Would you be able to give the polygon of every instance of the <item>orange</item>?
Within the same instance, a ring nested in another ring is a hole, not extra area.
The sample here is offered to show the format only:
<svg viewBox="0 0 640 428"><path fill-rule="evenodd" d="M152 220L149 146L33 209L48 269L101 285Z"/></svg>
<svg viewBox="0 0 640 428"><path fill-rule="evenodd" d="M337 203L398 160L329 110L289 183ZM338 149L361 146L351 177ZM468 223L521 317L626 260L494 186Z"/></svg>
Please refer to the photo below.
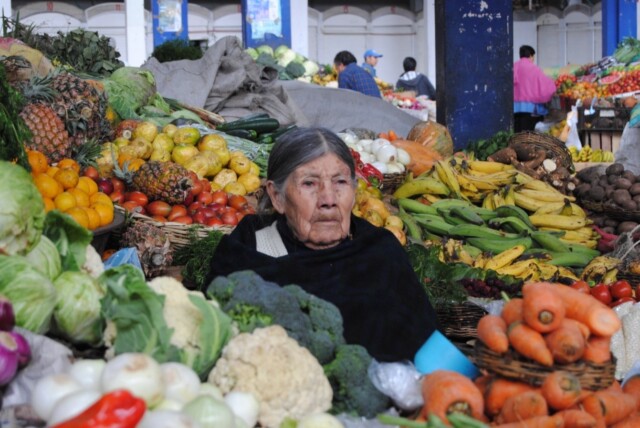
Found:
<svg viewBox="0 0 640 428"><path fill-rule="evenodd" d="M35 175L46 172L49 166L48 161L45 155L41 152L33 150L29 150L27 153L29 165L31 166L32 172Z"/></svg>
<svg viewBox="0 0 640 428"><path fill-rule="evenodd" d="M65 212L72 208L76 208L77 204L76 200L73 194L65 191L56 196L54 200L55 206L59 211Z"/></svg>
<svg viewBox="0 0 640 428"><path fill-rule="evenodd" d="M100 226L105 226L111 224L113 220L114 216L114 210L113 206L106 205L100 202L93 205L92 208L99 214L100 218Z"/></svg>
<svg viewBox="0 0 640 428"><path fill-rule="evenodd" d="M86 207L88 208L83 208L83 209L86 213L89 221L89 227L87 227L91 230L96 230L99 226L100 228L101 218L97 211L93 208Z"/></svg>
<svg viewBox="0 0 640 428"><path fill-rule="evenodd" d="M56 173L60 170L60 168L53 166L49 166L46 172L46 174L52 177L54 177Z"/></svg>
<svg viewBox="0 0 640 428"><path fill-rule="evenodd" d="M129 171L136 171L146 162L144 159L138 158L134 158L129 161L128 166Z"/></svg>
<svg viewBox="0 0 640 428"><path fill-rule="evenodd" d="M45 212L48 212L56 208L55 205L54 201L50 198L46 197L44 197L43 200L45 208Z"/></svg>
<svg viewBox="0 0 640 428"><path fill-rule="evenodd" d="M87 214L83 208L78 207L74 207L65 212L70 215L76 222L85 228L89 228L89 218Z"/></svg>
<svg viewBox="0 0 640 428"><path fill-rule="evenodd" d="M98 192L98 186L97 184L92 178L84 176L81 176L76 187L80 188L83 190L90 196Z"/></svg>
<svg viewBox="0 0 640 428"><path fill-rule="evenodd" d="M102 192L97 192L89 197L90 202L91 206L97 203L102 203L107 205L113 207L113 202L110 197L106 194Z"/></svg>
<svg viewBox="0 0 640 428"><path fill-rule="evenodd" d="M64 158L58 162L56 166L61 169L64 169L69 168L73 170L77 173L79 174L80 170L80 166L74 159L68 158Z"/></svg>
<svg viewBox="0 0 640 428"><path fill-rule="evenodd" d="M70 193L75 197L76 201L78 207L89 207L90 205L89 195L85 192L82 190L78 188L74 188L67 191Z"/></svg>
<svg viewBox="0 0 640 428"><path fill-rule="evenodd" d="M62 185L65 190L73 188L76 186L79 180L79 176L77 172L70 168L65 168L60 170L54 175L54 179Z"/></svg>
<svg viewBox="0 0 640 428"><path fill-rule="evenodd" d="M44 173L38 173L34 178L34 182L40 193L44 198L48 198L52 199L56 197L59 193L59 185L53 178L48 175Z"/></svg>

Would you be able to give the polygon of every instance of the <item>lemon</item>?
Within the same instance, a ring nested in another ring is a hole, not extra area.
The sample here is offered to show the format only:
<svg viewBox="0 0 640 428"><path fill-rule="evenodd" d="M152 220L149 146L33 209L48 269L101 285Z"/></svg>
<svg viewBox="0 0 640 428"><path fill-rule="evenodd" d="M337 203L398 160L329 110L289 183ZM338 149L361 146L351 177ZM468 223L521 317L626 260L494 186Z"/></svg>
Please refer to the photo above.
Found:
<svg viewBox="0 0 640 428"><path fill-rule="evenodd" d="M197 128L193 127L183 127L176 130L173 136L173 140L175 144L182 144L194 146L200 139L201 134Z"/></svg>
<svg viewBox="0 0 640 428"><path fill-rule="evenodd" d="M159 133L156 137L152 142L153 149L156 150L161 149L171 153L175 145L173 140L168 134L164 133Z"/></svg>
<svg viewBox="0 0 640 428"><path fill-rule="evenodd" d="M162 133L166 134L167 135L171 138L173 138L173 136L177 130L178 128L176 125L172 124L166 124L162 129Z"/></svg>
<svg viewBox="0 0 640 428"><path fill-rule="evenodd" d="M143 138L150 142L154 140L158 133L158 127L154 123L145 121L140 123L136 127L133 131L132 136L133 139L138 138Z"/></svg>
<svg viewBox="0 0 640 428"><path fill-rule="evenodd" d="M251 160L249 173L251 173L255 175L260 176L260 167L254 162L252 161Z"/></svg>
<svg viewBox="0 0 640 428"><path fill-rule="evenodd" d="M227 168L223 168L214 178L211 182L216 183L222 188L223 188L229 183L237 181L237 174L232 170Z"/></svg>
<svg viewBox="0 0 640 428"><path fill-rule="evenodd" d="M260 178L256 175L249 172L244 174L239 175L237 182L242 184L245 188L247 193L252 193L259 189L261 184Z"/></svg>
<svg viewBox="0 0 640 428"><path fill-rule="evenodd" d="M241 175L249 172L250 168L250 160L244 156L235 156L230 159L228 164L228 168L234 171L236 174Z"/></svg>
<svg viewBox="0 0 640 428"><path fill-rule="evenodd" d="M179 144L174 147L171 153L171 160L176 163L183 165L191 158L200 153L194 145L187 145Z"/></svg>
<svg viewBox="0 0 640 428"><path fill-rule="evenodd" d="M154 161L161 161L165 162L171 160L171 152L160 149L154 149L150 156L149 160Z"/></svg>
<svg viewBox="0 0 640 428"><path fill-rule="evenodd" d="M215 151L220 149L224 149L228 150L227 142L222 135L216 134L209 134L202 137L198 143L197 146L200 151L208 150Z"/></svg>
<svg viewBox="0 0 640 428"><path fill-rule="evenodd" d="M237 182L231 182L225 185L224 187L224 191L231 194L240 195L246 195L247 191L245 187L240 183L236 181Z"/></svg>

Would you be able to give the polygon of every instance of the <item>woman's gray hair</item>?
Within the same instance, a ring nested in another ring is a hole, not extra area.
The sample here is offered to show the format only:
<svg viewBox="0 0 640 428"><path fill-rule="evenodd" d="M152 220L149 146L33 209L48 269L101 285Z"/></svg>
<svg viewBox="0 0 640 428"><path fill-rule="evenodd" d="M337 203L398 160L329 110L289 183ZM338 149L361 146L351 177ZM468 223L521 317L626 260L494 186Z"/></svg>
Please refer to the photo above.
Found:
<svg viewBox="0 0 640 428"><path fill-rule="evenodd" d="M348 147L337 134L326 128L317 127L313 128L295 128L278 138L269 155L267 171L267 179L273 181L275 187L278 192L283 193L287 179L299 167L327 154L334 154L349 167L351 177L355 187L356 181L354 160ZM273 212L273 207L267 192L263 192L259 202L258 211L263 214Z"/></svg>

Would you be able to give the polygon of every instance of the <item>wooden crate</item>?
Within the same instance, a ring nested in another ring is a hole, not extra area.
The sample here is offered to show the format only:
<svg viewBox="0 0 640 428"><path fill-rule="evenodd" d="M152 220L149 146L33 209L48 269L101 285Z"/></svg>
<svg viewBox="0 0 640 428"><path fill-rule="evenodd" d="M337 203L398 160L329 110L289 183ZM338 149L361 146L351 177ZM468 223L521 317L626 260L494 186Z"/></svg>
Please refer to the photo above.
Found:
<svg viewBox="0 0 640 428"><path fill-rule="evenodd" d="M619 149L622 131L589 130L588 130L583 130L580 136L582 144L591 146L592 150L600 149L610 151L614 153Z"/></svg>

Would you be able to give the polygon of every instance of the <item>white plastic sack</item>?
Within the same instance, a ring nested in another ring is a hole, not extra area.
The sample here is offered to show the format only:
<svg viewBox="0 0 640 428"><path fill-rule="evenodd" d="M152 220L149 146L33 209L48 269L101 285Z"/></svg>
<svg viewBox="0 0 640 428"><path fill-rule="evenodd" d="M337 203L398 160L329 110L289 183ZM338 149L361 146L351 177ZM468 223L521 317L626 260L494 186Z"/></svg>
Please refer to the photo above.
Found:
<svg viewBox="0 0 640 428"><path fill-rule="evenodd" d="M394 403L400 408L404 410L413 410L423 406L423 399L421 393L421 374L411 362L403 362L381 363L374 360L368 368L368 375L375 387L381 392L391 398Z"/></svg>
<svg viewBox="0 0 640 428"><path fill-rule="evenodd" d="M578 118L578 114L577 107L575 104L567 115L567 124L569 131L566 142L565 143L567 147L574 147L579 150L581 150L582 146L578 132L577 128Z"/></svg>

